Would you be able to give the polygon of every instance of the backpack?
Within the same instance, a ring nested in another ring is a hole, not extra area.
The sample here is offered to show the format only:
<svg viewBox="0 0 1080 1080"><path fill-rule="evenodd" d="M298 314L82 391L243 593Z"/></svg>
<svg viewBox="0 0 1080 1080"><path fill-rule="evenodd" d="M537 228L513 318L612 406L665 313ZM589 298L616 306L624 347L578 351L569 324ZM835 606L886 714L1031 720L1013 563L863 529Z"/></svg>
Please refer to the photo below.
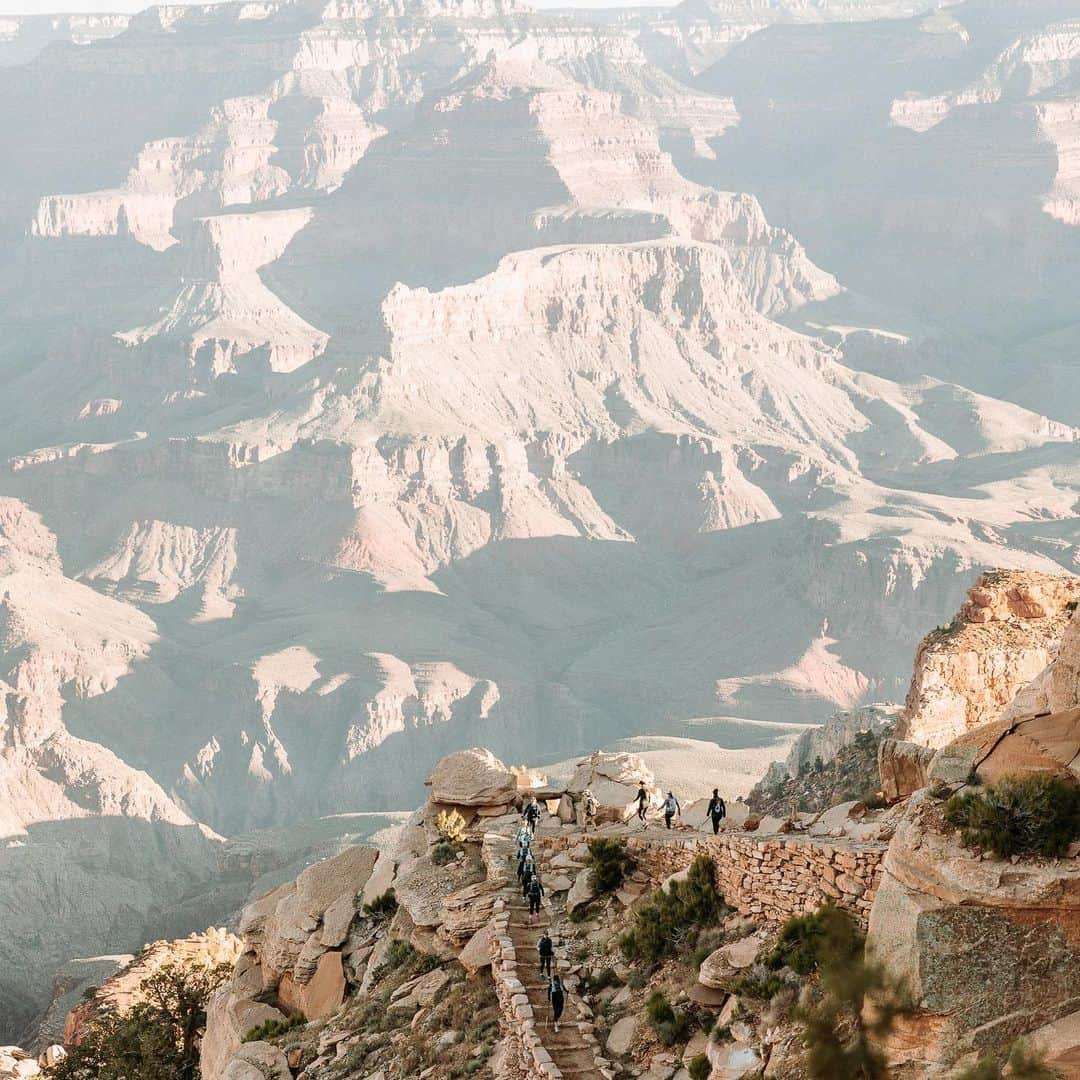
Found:
<svg viewBox="0 0 1080 1080"><path fill-rule="evenodd" d="M585 799L585 811L587 816L595 816L597 805L595 798L590 794Z"/></svg>

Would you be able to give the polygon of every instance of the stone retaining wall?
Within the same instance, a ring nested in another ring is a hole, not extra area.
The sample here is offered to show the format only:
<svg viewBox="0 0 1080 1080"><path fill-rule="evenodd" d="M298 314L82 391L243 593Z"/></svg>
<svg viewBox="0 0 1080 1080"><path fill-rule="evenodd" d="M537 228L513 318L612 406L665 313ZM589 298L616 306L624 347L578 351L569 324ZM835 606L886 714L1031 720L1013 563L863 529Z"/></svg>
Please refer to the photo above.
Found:
<svg viewBox="0 0 1080 1080"><path fill-rule="evenodd" d="M714 859L716 886L730 905L746 916L782 922L793 915L811 912L830 901L854 914L865 928L881 873L881 864L888 846L884 843L785 835L760 836L754 833L730 832L715 836L695 835L658 838L627 836L627 847L654 888L672 874L687 868L701 854ZM540 838L540 844L555 852L582 843L582 836Z"/></svg>

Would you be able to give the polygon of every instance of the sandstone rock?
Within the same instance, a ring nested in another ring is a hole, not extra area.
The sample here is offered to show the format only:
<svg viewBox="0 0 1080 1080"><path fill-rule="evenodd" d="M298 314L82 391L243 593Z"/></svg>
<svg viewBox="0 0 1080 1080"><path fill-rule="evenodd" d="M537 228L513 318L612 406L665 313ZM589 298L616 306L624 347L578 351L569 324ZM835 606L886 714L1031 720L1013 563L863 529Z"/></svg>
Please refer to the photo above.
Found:
<svg viewBox="0 0 1080 1080"><path fill-rule="evenodd" d="M1028 1037L1031 1043L1045 1054L1046 1065L1060 1074L1063 1080L1078 1080L1080 1076L1080 1010L1062 1017L1033 1031Z"/></svg>
<svg viewBox="0 0 1080 1080"><path fill-rule="evenodd" d="M483 748L473 748L448 755L438 763L426 781L431 787L431 798L436 802L469 806L503 806L512 803L518 795L517 781L513 773L489 751Z"/></svg>
<svg viewBox="0 0 1080 1080"><path fill-rule="evenodd" d="M983 575L969 593L969 600L953 623L928 635L917 650L912 681L895 736L939 749L966 732L1000 718L1020 692L1047 669L1060 649L1071 615L1069 607L1080 595L1080 578L1015 571L993 571Z"/></svg>
<svg viewBox="0 0 1080 1080"><path fill-rule="evenodd" d="M577 875L566 897L566 909L568 914L595 899L598 894L592 884L592 876L590 870L582 870Z"/></svg>
<svg viewBox="0 0 1080 1080"><path fill-rule="evenodd" d="M493 932L490 923L476 931L465 946L459 957L459 961L469 972L474 973L491 965L491 949L493 937Z"/></svg>
<svg viewBox="0 0 1080 1080"><path fill-rule="evenodd" d="M221 1080L291 1080L292 1075L284 1051L267 1042L250 1042L243 1045L238 1049L224 1069Z"/></svg>
<svg viewBox="0 0 1080 1080"><path fill-rule="evenodd" d="M1080 900L1080 867L1072 860L1007 862L979 860L960 847L953 830L942 824L940 804L921 792L913 795L886 855L884 873L871 908L868 953L908 986L919 1008L916 1015L901 1021L890 1041L893 1060L943 1063L997 1040L1031 1031L1058 1015L1071 1012L1080 993L1080 943L1076 915Z"/></svg>
<svg viewBox="0 0 1080 1080"><path fill-rule="evenodd" d="M887 738L881 741L878 748L878 766L882 793L889 802L896 802L927 785L930 761L933 756L933 751L916 743Z"/></svg>
<svg viewBox="0 0 1080 1080"><path fill-rule="evenodd" d="M578 765L567 786L567 792L579 797L586 790L590 790L598 805L597 818L598 823L628 820L636 811L636 797L640 782L644 782L653 804L659 803L659 792L653 775L640 757L624 752L609 753L597 751Z"/></svg>
<svg viewBox="0 0 1080 1080"><path fill-rule="evenodd" d="M200 1056L203 1075L209 1080L223 1075L226 1066L235 1052L239 1049L246 1034L254 1028L267 1021L282 1021L286 1018L281 1011L267 1004L234 996L229 985L225 985L214 992L208 1004L206 1029L202 1040Z"/></svg>
<svg viewBox="0 0 1080 1080"><path fill-rule="evenodd" d="M615 1022L611 1029L607 1039L606 1046L607 1052L615 1058L623 1057L629 1052L636 1029L636 1021L634 1017L626 1016Z"/></svg>

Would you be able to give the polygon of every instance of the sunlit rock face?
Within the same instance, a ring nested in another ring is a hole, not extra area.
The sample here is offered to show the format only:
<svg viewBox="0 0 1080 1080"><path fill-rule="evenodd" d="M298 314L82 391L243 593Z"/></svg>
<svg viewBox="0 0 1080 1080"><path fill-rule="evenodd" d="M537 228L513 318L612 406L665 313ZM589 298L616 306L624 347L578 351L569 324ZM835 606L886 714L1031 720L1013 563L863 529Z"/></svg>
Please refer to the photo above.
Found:
<svg viewBox="0 0 1080 1080"><path fill-rule="evenodd" d="M665 12L543 14L496 2L295 3L153 8L131 19L0 21L0 92L21 104L0 118L6 165L0 195L0 780L6 888L43 897L0 931L0 1015L26 1017L45 1001L52 970L23 978L50 902L40 883L60 864L65 905L46 966L204 925L234 907L256 870L214 884L224 837L340 812L413 806L443 754L482 744L508 762L561 759L643 732L753 751L837 711L903 695L910 650L927 627L950 617L977 571L993 566L1059 577L1076 570L1077 438L1070 323L1055 267L1072 259L1069 40L1055 11L998 19L978 45L963 21L992 16L922 3L685 4ZM881 208L774 183L777 147L847 148L861 139L917 147L888 191L889 251L882 247ZM1032 173L949 216L926 193L949 163L996 173L995 138L978 141L964 125L976 114L1031 147ZM941 313L963 309L972 294L1005 313L1007 283L1048 290L1054 323L973 350ZM815 78L806 35L849 58L858 116L837 130L834 85ZM923 229L982 251L979 278L926 265ZM1036 215L1027 262L975 244L990 219L1025 226ZM768 109L743 81L748 68L773 72ZM150 931L146 920L177 894L196 898ZM1002 86L969 106L963 86ZM1032 74L1021 96L1006 61ZM807 108L791 120L789 79Z"/></svg>

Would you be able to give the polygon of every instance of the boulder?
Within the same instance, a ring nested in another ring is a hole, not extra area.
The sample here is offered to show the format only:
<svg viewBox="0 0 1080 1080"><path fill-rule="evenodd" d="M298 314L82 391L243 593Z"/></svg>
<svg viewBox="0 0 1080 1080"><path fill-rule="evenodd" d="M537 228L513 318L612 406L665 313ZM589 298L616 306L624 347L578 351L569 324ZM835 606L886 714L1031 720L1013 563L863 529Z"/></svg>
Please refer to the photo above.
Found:
<svg viewBox="0 0 1080 1080"><path fill-rule="evenodd" d="M615 1058L620 1058L629 1053L636 1027L636 1022L633 1017L627 1016L619 1020L612 1026L606 1042L606 1048L609 1055Z"/></svg>
<svg viewBox="0 0 1080 1080"><path fill-rule="evenodd" d="M878 750L878 768L882 794L890 802L895 802L907 797L927 785L929 765L935 751L916 743L886 737L880 742Z"/></svg>
<svg viewBox="0 0 1080 1080"><path fill-rule="evenodd" d="M640 783L644 783L654 805L658 803L660 796L653 774L639 756L623 752L598 752L579 763L567 786L567 792L580 798L584 790L590 790L597 802L597 819L600 823L628 820L636 811L636 798Z"/></svg>
<svg viewBox="0 0 1080 1080"><path fill-rule="evenodd" d="M463 949L459 957L460 962L471 974L490 966L493 932L490 924L482 927L472 936Z"/></svg>
<svg viewBox="0 0 1080 1080"><path fill-rule="evenodd" d="M590 870L583 870L577 874L566 898L566 909L568 914L595 899L598 894L592 884L592 876Z"/></svg>
<svg viewBox="0 0 1080 1080"><path fill-rule="evenodd" d="M761 1066L761 1061L756 1051L748 1045L738 1042L722 1044L710 1041L707 1053L712 1069L709 1080L739 1080L758 1071Z"/></svg>
<svg viewBox="0 0 1080 1080"><path fill-rule="evenodd" d="M225 1067L220 1080L291 1080L292 1075L283 1051L270 1043L259 1041L243 1044Z"/></svg>
<svg viewBox="0 0 1080 1080"><path fill-rule="evenodd" d="M228 1062L243 1043L244 1036L253 1028L271 1020L283 1021L285 1017L281 1011L267 1004L234 995L231 986L226 985L216 990L210 999L207 1008L207 1022L202 1041L200 1055L202 1074L207 1080L220 1080Z"/></svg>
<svg viewBox="0 0 1080 1080"><path fill-rule="evenodd" d="M732 968L722 948L712 951L702 962L699 969L698 980L705 987L716 990L722 990L731 982Z"/></svg>
<svg viewBox="0 0 1080 1080"><path fill-rule="evenodd" d="M48 1069L53 1067L63 1061L67 1056L67 1052L63 1046L56 1044L47 1047L39 1056L38 1062L42 1069Z"/></svg>
<svg viewBox="0 0 1080 1080"><path fill-rule="evenodd" d="M425 782L431 787L431 798L437 802L468 806L503 806L513 803L518 796L517 777L488 750L483 748L473 748L453 753L441 759Z"/></svg>

